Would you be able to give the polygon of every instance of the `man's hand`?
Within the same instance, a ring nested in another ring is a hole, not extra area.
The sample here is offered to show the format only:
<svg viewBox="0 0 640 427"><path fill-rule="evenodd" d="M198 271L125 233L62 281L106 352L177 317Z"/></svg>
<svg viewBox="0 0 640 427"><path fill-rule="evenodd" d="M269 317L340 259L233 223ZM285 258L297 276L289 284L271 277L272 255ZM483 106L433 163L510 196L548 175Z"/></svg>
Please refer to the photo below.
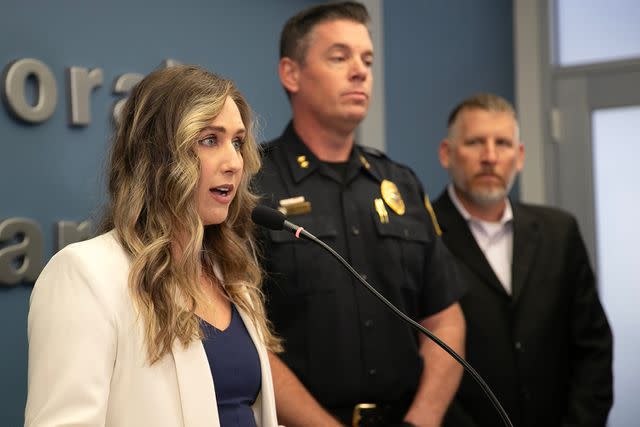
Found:
<svg viewBox="0 0 640 427"><path fill-rule="evenodd" d="M453 358L436 344L425 336L421 336L420 352L424 361L424 368L421 376L420 383L412 404L405 417L404 421L416 427L437 427L441 426L444 415L458 387L462 377L463 369ZM458 303L454 303L445 309L424 319L421 324L439 338L460 355L464 356L465 325L464 316Z"/></svg>

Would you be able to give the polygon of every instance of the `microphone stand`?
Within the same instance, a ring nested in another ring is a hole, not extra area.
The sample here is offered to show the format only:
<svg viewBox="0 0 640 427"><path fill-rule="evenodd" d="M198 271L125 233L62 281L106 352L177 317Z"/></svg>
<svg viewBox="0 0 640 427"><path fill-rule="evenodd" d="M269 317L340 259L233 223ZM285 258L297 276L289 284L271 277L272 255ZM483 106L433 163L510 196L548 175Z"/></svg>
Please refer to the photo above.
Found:
<svg viewBox="0 0 640 427"><path fill-rule="evenodd" d="M338 253L325 243L303 228L285 220L283 226L289 231L293 232L297 238L302 237L319 245L330 253L365 286L365 288L389 308L396 315L429 338L444 350L452 357L462 365L465 371L469 373L482 389L485 393L499 414L504 424L509 427L514 427L506 412L487 384L471 365L446 344L431 332L420 324L409 317L389 301L371 285L343 258Z"/></svg>

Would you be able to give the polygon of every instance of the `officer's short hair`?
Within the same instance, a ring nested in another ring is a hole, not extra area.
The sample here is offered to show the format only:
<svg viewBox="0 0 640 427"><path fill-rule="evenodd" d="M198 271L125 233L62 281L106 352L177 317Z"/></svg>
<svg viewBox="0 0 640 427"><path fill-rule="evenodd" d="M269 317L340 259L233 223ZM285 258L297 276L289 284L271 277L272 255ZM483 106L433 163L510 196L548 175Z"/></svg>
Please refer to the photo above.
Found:
<svg viewBox="0 0 640 427"><path fill-rule="evenodd" d="M462 101L450 112L447 123L449 130L462 110L469 109L478 109L495 112L504 112L511 113L517 122L517 116L513 105L508 101L502 97L491 93L478 93Z"/></svg>
<svg viewBox="0 0 640 427"><path fill-rule="evenodd" d="M304 62L309 43L309 35L316 25L323 22L343 19L356 22L367 26L370 21L370 17L365 6L360 3L351 1L328 3L322 4L308 8L296 14L287 21L282 31L280 41L280 58L288 57L300 63Z"/></svg>

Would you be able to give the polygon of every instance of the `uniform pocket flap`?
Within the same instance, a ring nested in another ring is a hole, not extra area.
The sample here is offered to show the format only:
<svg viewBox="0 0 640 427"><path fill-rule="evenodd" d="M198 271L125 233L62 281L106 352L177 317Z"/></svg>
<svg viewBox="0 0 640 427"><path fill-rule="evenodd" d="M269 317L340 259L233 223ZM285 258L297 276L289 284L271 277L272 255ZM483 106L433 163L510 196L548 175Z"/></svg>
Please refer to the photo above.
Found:
<svg viewBox="0 0 640 427"><path fill-rule="evenodd" d="M379 220L378 216L374 212L374 220L378 234L383 237L389 237L398 238L404 240L426 243L432 240L428 231L427 228L429 224L425 223L421 223L410 219L397 216L392 216L387 224Z"/></svg>
<svg viewBox="0 0 640 427"><path fill-rule="evenodd" d="M337 235L337 229L331 217L323 216L318 216L303 215L299 216L293 216L287 220L303 228L310 233L321 239L324 237L333 237ZM286 230L277 231L269 230L269 236L272 241L278 243L283 243L299 241L302 239L296 238L294 234Z"/></svg>

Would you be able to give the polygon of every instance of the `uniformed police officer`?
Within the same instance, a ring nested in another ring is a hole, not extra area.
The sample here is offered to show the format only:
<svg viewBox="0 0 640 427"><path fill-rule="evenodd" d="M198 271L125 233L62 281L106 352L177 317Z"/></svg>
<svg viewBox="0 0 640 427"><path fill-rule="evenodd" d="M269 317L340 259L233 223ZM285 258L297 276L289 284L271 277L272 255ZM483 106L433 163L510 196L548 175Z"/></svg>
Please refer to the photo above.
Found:
<svg viewBox="0 0 640 427"><path fill-rule="evenodd" d="M265 202L284 211L291 221L301 225L341 253L368 281L402 310L436 334L458 352L463 351L464 321L458 302L461 291L453 261L437 235L421 185L411 170L388 159L383 153L353 143L355 130L367 113L372 85L373 48L367 26L369 19L366 9L356 2L323 4L298 13L287 22L281 35L279 76L292 104L293 118L280 138L266 145L263 169L256 182L256 190L265 196ZM354 417L361 420L358 425L398 425L439 426L447 406L459 384L462 368L433 342L419 337L363 288L323 249L284 232L268 232L264 237L265 268L269 277L265 284L269 315L277 331L284 339L285 352L279 357L272 355L271 362L279 420L288 426L327 426L352 423Z"/></svg>

